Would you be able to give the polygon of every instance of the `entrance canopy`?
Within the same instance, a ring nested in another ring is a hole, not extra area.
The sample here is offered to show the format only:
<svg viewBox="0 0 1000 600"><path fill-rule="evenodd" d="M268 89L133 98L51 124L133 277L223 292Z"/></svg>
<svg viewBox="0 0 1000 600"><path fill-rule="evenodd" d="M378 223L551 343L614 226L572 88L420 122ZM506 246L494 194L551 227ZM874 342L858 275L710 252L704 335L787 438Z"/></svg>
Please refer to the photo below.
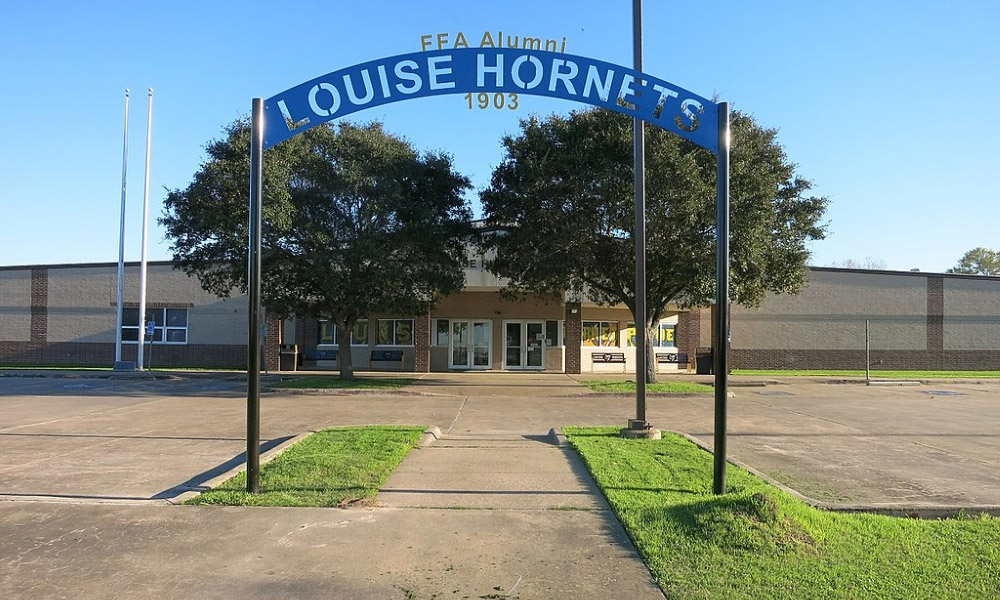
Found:
<svg viewBox="0 0 1000 600"><path fill-rule="evenodd" d="M668 82L629 68L585 57L530 49L498 48L464 48L414 53L379 59L338 70L305 82L265 100L264 149L320 124L366 109L399 101L432 96L473 93L537 95L581 102L617 111L663 128L718 154L718 111L715 103Z"/></svg>

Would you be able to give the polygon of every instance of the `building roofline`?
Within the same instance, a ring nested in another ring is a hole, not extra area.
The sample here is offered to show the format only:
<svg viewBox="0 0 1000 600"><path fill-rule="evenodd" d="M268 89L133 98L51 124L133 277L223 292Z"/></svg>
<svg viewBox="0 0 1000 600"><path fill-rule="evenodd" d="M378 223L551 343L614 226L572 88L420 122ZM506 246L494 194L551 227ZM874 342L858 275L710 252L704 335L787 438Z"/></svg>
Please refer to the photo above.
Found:
<svg viewBox="0 0 1000 600"><path fill-rule="evenodd" d="M928 271L907 271L876 269L852 268L808 266L809 270L824 272L836 272L866 274L875 274L899 276L930 277L940 277L950 279L966 279L979 280L1000 281L1000 276L994 276L970 274L946 273L940 273Z"/></svg>
<svg viewBox="0 0 1000 600"><path fill-rule="evenodd" d="M5 271L31 270L34 269L61 269L84 268L95 268L112 267L117 268L118 262L102 262L100 263L69 263L47 264L39 264L0 266L0 272ZM147 261L147 266L175 266L172 260L164 260L162 261ZM127 261L124 263L126 267L137 267L141 266L141 261Z"/></svg>
<svg viewBox="0 0 1000 600"><path fill-rule="evenodd" d="M950 279L962 279L1000 281L1000 276L950 273L939 273L928 271L906 271L879 269L847 268L835 267L806 266L810 271L885 275L921 277L940 277ZM118 262L91 262L87 263L67 263L0 266L0 272L39 269L107 268L117 267ZM147 261L147 266L174 266L174 262L170 260L159 260L155 261ZM141 261L125 261L125 267L141 267Z"/></svg>

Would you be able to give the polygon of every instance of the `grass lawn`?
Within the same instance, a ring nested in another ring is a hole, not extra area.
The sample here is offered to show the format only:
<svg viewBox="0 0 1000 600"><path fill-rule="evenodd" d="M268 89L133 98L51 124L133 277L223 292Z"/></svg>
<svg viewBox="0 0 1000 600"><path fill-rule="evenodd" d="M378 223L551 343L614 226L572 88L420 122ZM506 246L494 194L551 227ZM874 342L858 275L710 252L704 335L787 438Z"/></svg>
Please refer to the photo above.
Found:
<svg viewBox="0 0 1000 600"><path fill-rule="evenodd" d="M877 378L907 379L954 378L1000 378L1000 371L928 371L906 370L871 370L870 377ZM733 369L732 375L767 376L832 376L865 377L865 370L747 370Z"/></svg>
<svg viewBox="0 0 1000 600"><path fill-rule="evenodd" d="M647 383L646 390L651 393L714 393L714 387L696 383L681 381L664 381L655 383ZM581 382L595 392L614 393L634 393L636 389L635 381L593 380L589 381L585 380Z"/></svg>
<svg viewBox="0 0 1000 600"><path fill-rule="evenodd" d="M1000 519L986 517L960 520L929 521L869 515L824 512L804 504L731 464L727 473L730 494L712 495L712 456L678 435L670 435L659 441L620 439L617 428L566 428L564 432L582 457L669 599L851 599L949 599L960 600L1000 598Z"/></svg>
<svg viewBox="0 0 1000 600"><path fill-rule="evenodd" d="M396 390L410 384L415 380L407 378L359 378L348 381L341 381L338 374L328 376L314 376L291 379L269 386L274 389L342 389L365 390Z"/></svg>
<svg viewBox="0 0 1000 600"><path fill-rule="evenodd" d="M424 431L424 427L382 426L368 426L328 429L315 433L289 448L279 456L261 467L259 495L246 493L246 475L245 471L221 485L190 500L185 504L249 505L260 506L315 506L322 507L343 506L374 497L389 475L411 449L415 447Z"/></svg>

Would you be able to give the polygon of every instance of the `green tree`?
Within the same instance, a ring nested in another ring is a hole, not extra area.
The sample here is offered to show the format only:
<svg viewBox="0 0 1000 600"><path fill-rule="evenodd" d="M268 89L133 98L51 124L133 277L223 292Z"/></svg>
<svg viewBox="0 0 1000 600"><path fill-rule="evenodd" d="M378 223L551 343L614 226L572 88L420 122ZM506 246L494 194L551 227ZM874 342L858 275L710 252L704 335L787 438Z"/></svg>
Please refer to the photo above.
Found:
<svg viewBox="0 0 1000 600"><path fill-rule="evenodd" d="M977 247L967 252L958 262L955 267L947 270L948 273L971 274L993 276L1000 276L1000 252L981 247Z"/></svg>
<svg viewBox="0 0 1000 600"><path fill-rule="evenodd" d="M716 155L660 129L646 126L647 253L647 314L635 315L632 119L600 108L560 115L522 120L520 134L503 138L506 156L494 172L490 187L481 193L487 224L504 232L484 239L485 249L493 255L488 268L508 280L511 293L580 293L601 304L623 304L631 309L636 322L645 324L649 340L669 304L704 305L713 299L715 283L715 233ZM807 196L811 183L798 177L776 138L776 131L756 124L751 117L735 111L732 116L731 182L731 296L736 303L758 305L767 292L797 292L805 281L808 240L824 238L825 228L820 222L827 204L826 198ZM652 351L646 360L649 381L656 381Z"/></svg>
<svg viewBox="0 0 1000 600"><path fill-rule="evenodd" d="M338 328L340 378L353 378L349 334L359 319L378 313L424 314L442 295L459 291L465 283L462 268L471 231L471 212L462 194L471 183L453 170L450 157L442 153L418 153L407 141L386 133L378 123L359 125L343 122L336 126L315 127L264 152L264 185L262 239L262 301L267 310L280 316L296 314L329 318ZM205 289L223 297L247 289L248 208L250 129L246 120L229 125L225 139L214 141L207 148L208 157L186 189L169 191L161 223L166 227L177 265L198 278Z"/></svg>

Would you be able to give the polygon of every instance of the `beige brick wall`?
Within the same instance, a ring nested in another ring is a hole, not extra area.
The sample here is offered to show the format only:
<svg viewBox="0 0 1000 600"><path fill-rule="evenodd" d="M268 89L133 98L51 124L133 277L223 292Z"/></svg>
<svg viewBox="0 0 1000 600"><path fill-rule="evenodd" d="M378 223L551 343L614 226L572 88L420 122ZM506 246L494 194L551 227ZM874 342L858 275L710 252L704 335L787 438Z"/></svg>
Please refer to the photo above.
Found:
<svg viewBox="0 0 1000 600"><path fill-rule="evenodd" d="M770 295L759 308L750 309L734 305L731 318L732 348L769 349L803 348L829 350L863 349L865 344L864 321L870 319L873 346L906 350L925 350L927 341L927 283L924 277L901 275L846 272L811 271L809 285L798 295Z"/></svg>
<svg viewBox="0 0 1000 600"><path fill-rule="evenodd" d="M0 271L0 341L26 342L31 340L31 269Z"/></svg>
<svg viewBox="0 0 1000 600"><path fill-rule="evenodd" d="M994 280L958 279L949 278L944 281L944 350L1000 350L1000 284Z"/></svg>
<svg viewBox="0 0 1000 600"><path fill-rule="evenodd" d="M115 297L117 282L116 270L105 268L49 268L48 273L48 341L52 343L67 342L96 342L113 343L115 338L116 309L111 305Z"/></svg>
<svg viewBox="0 0 1000 600"><path fill-rule="evenodd" d="M48 341L53 343L64 342L82 342L113 343L115 339L117 267L113 266L54 268L48 269ZM147 273L147 306L174 306L188 309L188 344L236 345L246 344L247 336L246 296L223 300L202 289L197 279L167 265L149 265ZM124 281L124 302L126 306L136 306L139 301L140 272L138 266L128 265L126 269Z"/></svg>

